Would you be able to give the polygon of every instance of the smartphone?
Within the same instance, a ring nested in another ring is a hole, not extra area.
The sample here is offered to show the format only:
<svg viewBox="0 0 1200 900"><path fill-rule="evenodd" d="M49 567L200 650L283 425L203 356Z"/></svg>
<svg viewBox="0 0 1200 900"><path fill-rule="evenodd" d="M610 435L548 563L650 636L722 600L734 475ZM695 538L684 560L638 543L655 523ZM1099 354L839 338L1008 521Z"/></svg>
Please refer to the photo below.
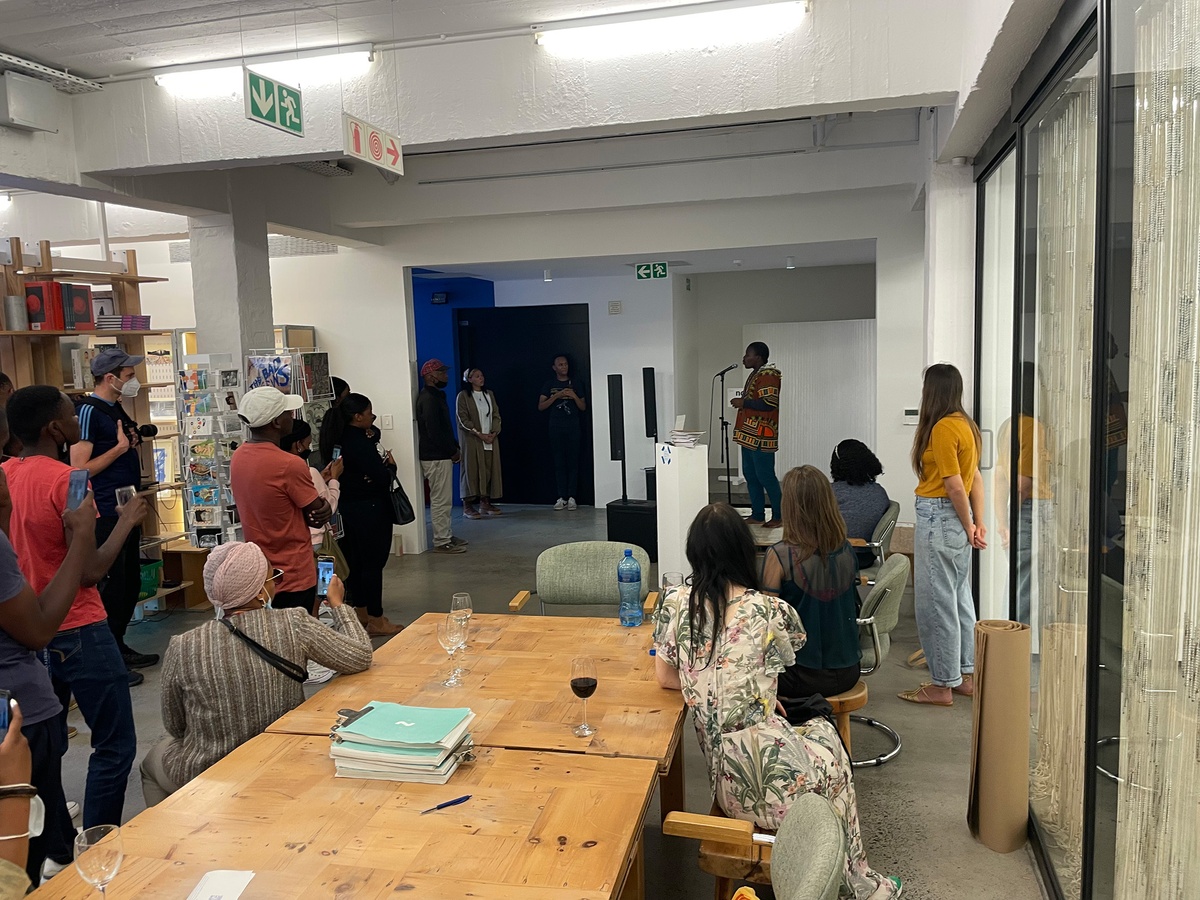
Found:
<svg viewBox="0 0 1200 900"><path fill-rule="evenodd" d="M0 703L2 703L2 707L0 707L0 736L6 733L9 725L12 696L11 692L7 690L0 690Z"/></svg>
<svg viewBox="0 0 1200 900"><path fill-rule="evenodd" d="M88 492L89 472L84 469L73 469L69 477L67 497L67 510L74 510L80 507Z"/></svg>
<svg viewBox="0 0 1200 900"><path fill-rule="evenodd" d="M116 488L114 493L116 506L118 510L135 497L138 492L136 487L130 485Z"/></svg>
<svg viewBox="0 0 1200 900"><path fill-rule="evenodd" d="M340 458L342 454L342 450L341 446L334 445L332 452L332 460L336 460Z"/></svg>
<svg viewBox="0 0 1200 900"><path fill-rule="evenodd" d="M323 599L327 597L330 583L334 575L334 557L327 555L319 555L317 561L318 576L317 591L318 598Z"/></svg>

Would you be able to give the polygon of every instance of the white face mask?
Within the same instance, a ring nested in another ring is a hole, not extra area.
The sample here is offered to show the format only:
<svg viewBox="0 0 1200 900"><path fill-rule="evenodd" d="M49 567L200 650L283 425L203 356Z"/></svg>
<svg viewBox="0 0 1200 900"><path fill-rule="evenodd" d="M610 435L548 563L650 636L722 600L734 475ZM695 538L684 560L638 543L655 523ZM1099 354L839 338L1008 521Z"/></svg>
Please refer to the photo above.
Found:
<svg viewBox="0 0 1200 900"><path fill-rule="evenodd" d="M133 398L137 396L141 387L139 380L135 377L131 377L129 380L122 384L120 391L121 396L127 398Z"/></svg>

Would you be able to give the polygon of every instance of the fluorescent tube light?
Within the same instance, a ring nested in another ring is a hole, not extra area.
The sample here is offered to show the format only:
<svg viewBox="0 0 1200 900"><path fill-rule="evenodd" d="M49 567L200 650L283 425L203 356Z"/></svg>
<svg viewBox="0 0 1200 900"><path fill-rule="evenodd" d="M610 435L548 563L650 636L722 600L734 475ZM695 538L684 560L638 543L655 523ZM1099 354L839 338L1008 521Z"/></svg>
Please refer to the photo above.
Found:
<svg viewBox="0 0 1200 900"><path fill-rule="evenodd" d="M372 46L360 44L341 48L321 48L237 59L177 66L154 73L154 81L177 97L186 98L216 97L225 95L240 96L243 86L242 65L274 80L302 88L359 77L369 70L373 57Z"/></svg>
<svg viewBox="0 0 1200 900"><path fill-rule="evenodd" d="M655 10L646 13L618 15L534 27L537 42L553 55L568 58L604 59L690 49L696 50L754 43L778 38L797 28L805 16L806 2L747 3L731 0L727 3L718 2Z"/></svg>

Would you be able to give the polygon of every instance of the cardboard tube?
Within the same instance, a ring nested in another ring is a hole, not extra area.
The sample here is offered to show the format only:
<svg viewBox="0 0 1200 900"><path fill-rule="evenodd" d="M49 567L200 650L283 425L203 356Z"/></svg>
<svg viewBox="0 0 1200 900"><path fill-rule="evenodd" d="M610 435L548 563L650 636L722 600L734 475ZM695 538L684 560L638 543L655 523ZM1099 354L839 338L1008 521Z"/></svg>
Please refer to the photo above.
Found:
<svg viewBox="0 0 1200 900"><path fill-rule="evenodd" d="M1029 763L1031 631L1028 625L1006 620L985 620L977 623L975 634L975 691L973 703L973 737L970 789L967 818L972 833L982 844L997 852L1008 853L1025 846L1029 804Z"/></svg>

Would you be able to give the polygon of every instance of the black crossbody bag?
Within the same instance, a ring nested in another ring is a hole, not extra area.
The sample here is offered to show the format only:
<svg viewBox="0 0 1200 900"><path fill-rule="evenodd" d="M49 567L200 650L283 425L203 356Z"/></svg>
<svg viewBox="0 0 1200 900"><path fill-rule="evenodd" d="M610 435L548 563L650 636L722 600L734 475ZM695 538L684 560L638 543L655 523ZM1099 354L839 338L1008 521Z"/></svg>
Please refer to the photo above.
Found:
<svg viewBox="0 0 1200 900"><path fill-rule="evenodd" d="M229 619L225 618L220 620L230 632L236 636L243 642L261 659L286 676L300 683L304 683L308 677L308 672L291 661L276 654L236 628Z"/></svg>

